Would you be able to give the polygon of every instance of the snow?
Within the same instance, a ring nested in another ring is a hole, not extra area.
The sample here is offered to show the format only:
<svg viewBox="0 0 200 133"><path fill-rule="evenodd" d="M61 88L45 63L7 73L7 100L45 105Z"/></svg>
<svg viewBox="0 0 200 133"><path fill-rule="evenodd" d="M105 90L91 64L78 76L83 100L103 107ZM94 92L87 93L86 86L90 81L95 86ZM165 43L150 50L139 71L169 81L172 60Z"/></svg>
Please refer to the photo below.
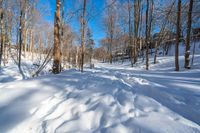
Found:
<svg viewBox="0 0 200 133"><path fill-rule="evenodd" d="M20 78L20 74L15 66L11 64L3 68L1 72L0 79L0 133L58 133L79 132L84 133L97 132L110 133L108 132L121 133L200 133L200 55L196 55L194 64L191 70L186 70L182 67L180 72L174 72L174 56L158 57L158 64L150 64L150 71L146 71L144 64L140 61L135 67L131 68L129 62L122 63L116 63L112 65L104 63L95 63L95 69L86 69L83 74L74 69L65 71L57 75L48 75L35 78L24 79ZM184 57L180 55L180 66L183 66ZM153 57L149 60L153 63Z"/></svg>

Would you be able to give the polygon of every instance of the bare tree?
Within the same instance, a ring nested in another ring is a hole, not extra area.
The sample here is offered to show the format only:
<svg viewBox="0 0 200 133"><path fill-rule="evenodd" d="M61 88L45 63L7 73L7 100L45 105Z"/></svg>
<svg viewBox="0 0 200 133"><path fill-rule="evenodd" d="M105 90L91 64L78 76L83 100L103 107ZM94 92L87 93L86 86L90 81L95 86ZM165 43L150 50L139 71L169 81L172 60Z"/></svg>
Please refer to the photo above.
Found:
<svg viewBox="0 0 200 133"><path fill-rule="evenodd" d="M134 63L133 61L134 65L137 61L137 50L138 46L137 48L138 40L138 32L139 28L140 16L140 0L134 0L134 52L133 50Z"/></svg>
<svg viewBox="0 0 200 133"><path fill-rule="evenodd" d="M53 57L54 61L53 62L53 73L56 74L60 73L61 71L61 51L60 46L61 42L60 33L60 7L61 3L60 0L56 0L56 10L54 20L54 42Z"/></svg>
<svg viewBox="0 0 200 133"><path fill-rule="evenodd" d="M24 27L23 23L23 19L25 14L25 10L24 10L26 5L26 1L28 0L25 0L25 2L24 4L21 0L20 3L20 16L19 31L19 58L18 56L19 61L18 66L21 71L21 60L22 50L22 46L23 40L22 39Z"/></svg>
<svg viewBox="0 0 200 133"><path fill-rule="evenodd" d="M155 46L154 60L154 64L156 64L157 56L158 52L158 48L160 45L160 44L164 39L166 35L165 33L166 29L165 31L168 22L169 20L169 18L172 12L173 6L174 8L175 0L174 1L172 4L173 5L170 5L169 9L166 13L166 15L164 12L164 16L165 14L166 16L162 18L164 18L161 23L160 30L159 35L158 33L158 38L156 39ZM159 20L157 21L160 21L161 18L160 17L158 18ZM159 16L159 14L157 15Z"/></svg>
<svg viewBox="0 0 200 133"><path fill-rule="evenodd" d="M180 34L181 30L180 27L181 23L180 25L181 11L181 0L178 0L178 4L177 19L177 23L176 27L177 25L176 37L176 41L175 56L175 71L179 71L179 48Z"/></svg>
<svg viewBox="0 0 200 133"><path fill-rule="evenodd" d="M146 40L145 38L146 44L146 70L150 69L149 68L149 57L148 55L149 51L149 33L148 35L149 31L149 16L148 18L149 14L149 0L146 0L147 3L146 8Z"/></svg>
<svg viewBox="0 0 200 133"><path fill-rule="evenodd" d="M192 21L192 14L193 4L193 0L190 0L189 7L188 15L187 30L186 42L185 55L185 63L184 67L187 69L191 68L190 67L189 64L190 66L190 56L189 58L190 54L190 36Z"/></svg>
<svg viewBox="0 0 200 133"><path fill-rule="evenodd" d="M133 50L134 52L133 45L133 35L131 34L133 34L132 30L131 15L131 4L130 0L128 0L128 22L129 36L129 43L130 55L131 65L133 68L133 63L134 65L133 61L132 57L133 59Z"/></svg>
<svg viewBox="0 0 200 133"><path fill-rule="evenodd" d="M0 3L0 17L1 31L1 43L0 56L0 68L1 66L3 54L4 42L3 37L4 39L3 35L4 36L3 21L3 15L4 17L3 10L3 0L1 0Z"/></svg>
<svg viewBox="0 0 200 133"><path fill-rule="evenodd" d="M84 51L85 47L84 45L85 41L84 43L85 37L85 27L86 23L85 19L86 13L86 0L84 0L83 11L82 17L81 28L81 72L83 72L84 58L84 53L85 49Z"/></svg>
<svg viewBox="0 0 200 133"><path fill-rule="evenodd" d="M113 56L112 54L114 42L116 31L115 32L116 28L116 25L117 17L114 0L111 0L111 3L108 2L107 4L107 8L105 17L104 22L106 28L106 32L108 41L107 45L108 43L109 59L110 64L112 64Z"/></svg>

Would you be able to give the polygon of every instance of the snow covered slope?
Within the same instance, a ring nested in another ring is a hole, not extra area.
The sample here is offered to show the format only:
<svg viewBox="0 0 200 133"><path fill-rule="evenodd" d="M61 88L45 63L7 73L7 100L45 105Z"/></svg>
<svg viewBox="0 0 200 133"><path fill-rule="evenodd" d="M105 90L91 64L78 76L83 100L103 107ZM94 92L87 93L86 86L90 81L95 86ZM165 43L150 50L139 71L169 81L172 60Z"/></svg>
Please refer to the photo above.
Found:
<svg viewBox="0 0 200 133"><path fill-rule="evenodd" d="M92 132L115 133L187 133L200 133L200 56L196 56L194 65L192 70L188 71L182 69L180 72L174 72L173 61L174 57L158 57L159 63L150 67L151 71L145 71L144 66L140 67L131 68L126 64L117 64L111 65L98 63L94 70L86 69L84 73L74 70L66 71L58 75L54 75L42 76L37 78L11 82L0 84L0 133L10 132L15 133L66 133L83 132L88 133ZM183 61L183 56L179 58Z"/></svg>

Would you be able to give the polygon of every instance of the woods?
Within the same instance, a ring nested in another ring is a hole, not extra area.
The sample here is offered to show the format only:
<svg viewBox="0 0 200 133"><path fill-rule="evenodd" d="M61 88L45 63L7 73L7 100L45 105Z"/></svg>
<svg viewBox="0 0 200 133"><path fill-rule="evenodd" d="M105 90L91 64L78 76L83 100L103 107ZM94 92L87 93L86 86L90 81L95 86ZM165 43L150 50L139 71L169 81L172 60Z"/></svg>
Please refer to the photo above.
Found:
<svg viewBox="0 0 200 133"><path fill-rule="evenodd" d="M79 68L83 73L84 65L88 63L92 66L92 60L97 59L106 62L112 63L121 60L122 63L128 59L131 63L131 67L135 66L141 61L145 60L146 70L149 70L149 66L152 64L149 60L153 55L154 59L153 64L156 64L159 56L167 56L170 48L174 46L175 71L179 71L180 67L179 60L179 50L181 44L185 44L185 55L184 68L188 69L192 67L191 65L190 52L191 43L194 39L194 36L199 37L193 31L199 27L199 2L191 0L190 1L172 0L169 3L165 4L158 0L128 0L124 1L112 0L105 0L105 6L100 13L96 9L95 11L95 2L85 0L80 2L80 5L76 6L72 9L67 9L69 3L64 0L55 0L56 3L54 17L54 25L48 23L43 20L42 16L45 10L37 7L40 2L33 0L20 0L13 2L16 0L7 1L1 0L0 6L1 18L1 33L0 64L5 66L7 63L10 55L17 54L15 61L17 62L19 69L21 68L22 60L31 56L31 60L41 60L35 64L39 67L33 74L34 75L39 72L38 70L46 67L44 65L48 58L48 63L52 63L49 58L53 59L51 71L56 75L65 69L74 67ZM105 34L105 36L98 40L94 40L94 36L98 36L98 34L94 34L91 27L91 22L95 20L99 14L101 17L101 29ZM75 29L81 32L74 31L71 24L79 22L79 26ZM187 18L187 21L183 21L183 18ZM194 56L192 56L192 62L194 62Z"/></svg>
<svg viewBox="0 0 200 133"><path fill-rule="evenodd" d="M200 11L200 0L0 0L0 133L114 133L200 133Z"/></svg>

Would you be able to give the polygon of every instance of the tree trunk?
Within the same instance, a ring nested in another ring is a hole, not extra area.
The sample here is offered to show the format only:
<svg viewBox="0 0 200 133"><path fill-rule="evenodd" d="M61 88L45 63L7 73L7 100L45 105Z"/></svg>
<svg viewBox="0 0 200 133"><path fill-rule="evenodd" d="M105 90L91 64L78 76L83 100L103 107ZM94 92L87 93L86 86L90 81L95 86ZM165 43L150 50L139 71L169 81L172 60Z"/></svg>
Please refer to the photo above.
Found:
<svg viewBox="0 0 200 133"><path fill-rule="evenodd" d="M181 31L180 26L181 11L181 0L178 0L178 5L177 20L177 29L176 33L177 31L176 36L176 41L175 56L175 71L179 71L179 48L180 34Z"/></svg>
<svg viewBox="0 0 200 133"><path fill-rule="evenodd" d="M3 37L3 13L2 4L2 0L1 2L1 8L0 13L0 17L1 21L0 19L1 29L1 43L0 56L0 66L1 68L3 54L3 44L4 46L3 42L4 44Z"/></svg>
<svg viewBox="0 0 200 133"><path fill-rule="evenodd" d="M187 69L190 69L190 56L189 58L190 54L190 34L191 30L192 18L192 14L193 4L193 0L190 0L189 8L188 15L187 30L186 42L185 55L185 66L183 66Z"/></svg>
<svg viewBox="0 0 200 133"><path fill-rule="evenodd" d="M82 25L81 23L82 28L81 31L82 29L81 34L81 72L83 72L84 59L84 55L85 49L84 51L85 47L84 45L85 35L85 25L86 21L85 23L86 8L86 0L84 0L83 14L82 19Z"/></svg>
<svg viewBox="0 0 200 133"><path fill-rule="evenodd" d="M155 46L154 59L154 64L156 64L157 55L158 49L158 43L157 45L158 42L156 40Z"/></svg>
<svg viewBox="0 0 200 133"><path fill-rule="evenodd" d="M61 60L64 66L65 62L64 64L64 56L66 56L62 53L64 53L64 25L65 27L64 17L65 13L64 15L64 1L66 0L62 0L61 5L61 53L62 55Z"/></svg>
<svg viewBox="0 0 200 133"><path fill-rule="evenodd" d="M137 52L138 37L139 22L140 20L140 0L134 0L134 56L133 54L134 58L134 63L133 61L134 65L137 61L137 55L138 57Z"/></svg>
<svg viewBox="0 0 200 133"><path fill-rule="evenodd" d="M132 40L133 42L132 37L132 31L131 18L131 7L130 0L128 0L128 15L129 23L128 21L129 27L129 41L130 55L131 66L133 67L134 62L133 61L133 45L132 47L133 43Z"/></svg>
<svg viewBox="0 0 200 133"><path fill-rule="evenodd" d="M53 59L53 73L56 74L60 73L61 71L61 52L60 45L61 41L60 34L60 3L61 5L60 0L56 0L56 10L54 20L54 44L53 57L54 61Z"/></svg>
<svg viewBox="0 0 200 133"><path fill-rule="evenodd" d="M22 17L23 13L22 8L20 14L20 19L19 32L19 61L18 66L20 70L21 68L21 58L22 44Z"/></svg>
<svg viewBox="0 0 200 133"><path fill-rule="evenodd" d="M29 49L29 53L30 51L32 62L33 60L33 40L34 42L33 35L33 29L30 29L30 41L29 39L30 43L29 41L30 44Z"/></svg>
<svg viewBox="0 0 200 133"><path fill-rule="evenodd" d="M149 55L148 57L149 49L149 20L148 22L149 18L148 16L149 12L149 0L146 0L147 4L146 11L146 37L145 42L146 40L145 44L146 42L146 70L150 69L149 68Z"/></svg>
<svg viewBox="0 0 200 133"><path fill-rule="evenodd" d="M75 61L76 67L79 67L79 60L78 62L79 56L79 47L76 47L76 54Z"/></svg>
<svg viewBox="0 0 200 133"><path fill-rule="evenodd" d="M24 52L24 56L26 59L27 47L27 35L28 29L24 29L24 34L23 38L24 42L23 40ZM26 25L26 24L25 23L25 25Z"/></svg>
<svg viewBox="0 0 200 133"><path fill-rule="evenodd" d="M193 65L194 57L195 53L195 49L196 41L194 41L194 42L193 46L194 44L193 49L192 60L191 65Z"/></svg>

